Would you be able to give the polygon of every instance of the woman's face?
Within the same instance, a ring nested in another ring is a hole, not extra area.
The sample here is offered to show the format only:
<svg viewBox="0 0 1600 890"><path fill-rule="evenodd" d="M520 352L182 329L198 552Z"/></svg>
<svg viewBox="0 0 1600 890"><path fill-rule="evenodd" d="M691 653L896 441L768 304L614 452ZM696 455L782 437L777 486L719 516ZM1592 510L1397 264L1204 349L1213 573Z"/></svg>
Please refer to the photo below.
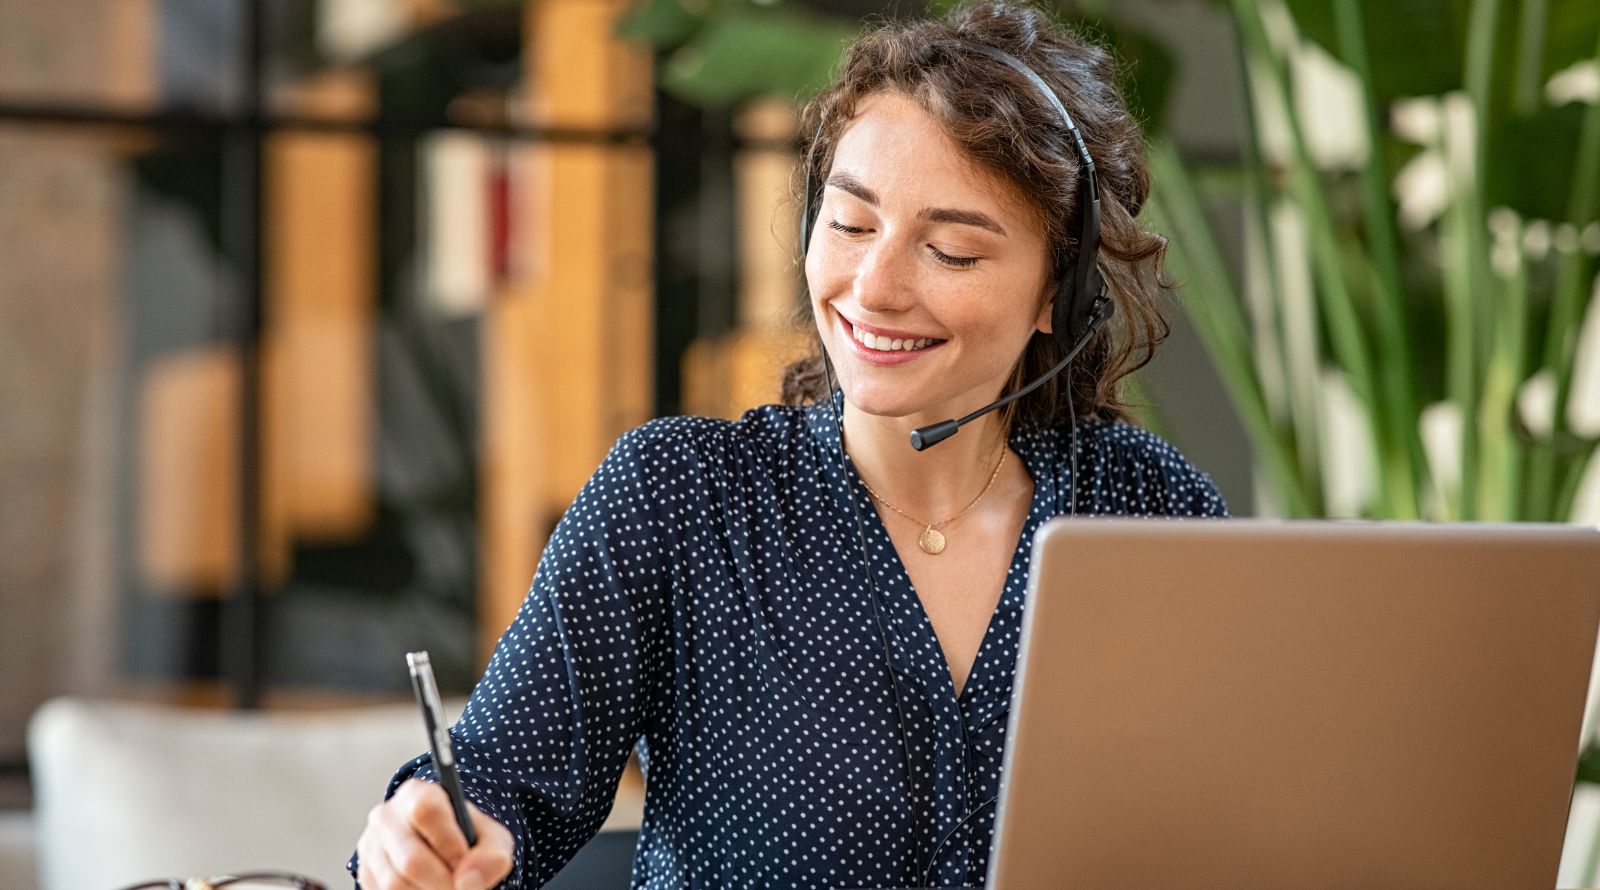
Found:
<svg viewBox="0 0 1600 890"><path fill-rule="evenodd" d="M996 398L1034 330L1048 331L1046 240L1036 215L1009 183L977 166L914 101L894 92L867 98L838 141L806 256L806 272L815 320L848 402L868 414L930 422L960 416Z"/></svg>

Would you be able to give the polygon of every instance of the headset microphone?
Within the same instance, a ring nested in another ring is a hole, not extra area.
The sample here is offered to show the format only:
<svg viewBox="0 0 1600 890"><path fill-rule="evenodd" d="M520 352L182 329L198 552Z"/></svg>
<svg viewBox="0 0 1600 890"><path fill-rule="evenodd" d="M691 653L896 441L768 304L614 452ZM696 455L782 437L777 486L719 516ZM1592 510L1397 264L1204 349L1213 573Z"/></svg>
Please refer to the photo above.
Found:
<svg viewBox="0 0 1600 890"><path fill-rule="evenodd" d="M1114 303L1108 298L1102 295L1097 297L1091 307L1087 326L1063 359L1046 372L1022 388L957 420L953 419L915 429L910 435L910 445L919 452L955 434L962 426L1014 401L1028 394L1066 369L1102 326L1114 313Z"/></svg>

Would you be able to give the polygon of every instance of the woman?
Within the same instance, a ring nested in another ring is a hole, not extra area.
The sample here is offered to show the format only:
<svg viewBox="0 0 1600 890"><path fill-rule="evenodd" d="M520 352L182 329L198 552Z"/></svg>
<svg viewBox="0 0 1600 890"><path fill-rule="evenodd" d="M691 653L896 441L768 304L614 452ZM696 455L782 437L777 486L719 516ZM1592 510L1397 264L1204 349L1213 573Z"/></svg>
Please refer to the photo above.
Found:
<svg viewBox="0 0 1600 890"><path fill-rule="evenodd" d="M402 768L358 843L359 877L365 887L538 887L600 827L629 752L638 747L649 781L634 879L635 887L879 887L983 883L1033 531L1059 512L1223 516L1212 482L1159 439L1124 422L1117 381L1144 362L1166 331L1157 310L1164 239L1141 232L1134 220L1149 190L1138 130L1117 93L1109 55L1070 38L1031 8L980 4L938 21L878 29L853 45L838 80L804 114L811 179L820 184L804 265L821 354L789 369L784 404L752 410L736 423L697 418L660 419L624 435L564 517L545 551L531 591L452 734L481 840L469 853L425 757ZM1076 121L1099 173L1103 242L1097 259L1117 312L1060 377L924 452L907 446L910 430L985 406L1065 357L1052 331L1058 284L1077 258L1083 166L1057 111L1024 74L976 44L1003 51L1042 77Z"/></svg>

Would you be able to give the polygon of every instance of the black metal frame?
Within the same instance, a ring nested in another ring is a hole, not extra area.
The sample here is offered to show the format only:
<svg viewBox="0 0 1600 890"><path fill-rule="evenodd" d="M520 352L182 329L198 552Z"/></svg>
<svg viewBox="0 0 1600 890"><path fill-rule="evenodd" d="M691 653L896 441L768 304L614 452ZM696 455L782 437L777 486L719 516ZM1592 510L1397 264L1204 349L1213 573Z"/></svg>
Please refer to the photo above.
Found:
<svg viewBox="0 0 1600 890"><path fill-rule="evenodd" d="M239 315L222 326L240 355L242 379L240 414L238 576L233 580L231 595L223 599L219 642L221 678L233 688L236 705L247 710L260 707L263 693L262 638L263 585L258 571L261 492L260 443L261 422L259 353L262 329L262 200L265 187L262 159L264 140L272 133L290 131L411 138L436 130L456 129L529 141L563 144L649 145L653 136L647 128L590 130L489 123L466 124L445 120L335 120L266 113L266 12L262 3L244 0L241 37L243 94L238 110L232 113L161 109L133 112L66 103L0 101L0 123L133 128L171 134L190 132L222 137L224 193L222 208L223 252L237 264L241 292L235 302Z"/></svg>
<svg viewBox="0 0 1600 890"><path fill-rule="evenodd" d="M433 131L451 129L553 144L642 145L655 150L657 177L685 175L690 165L698 165L692 188L711 191L695 208L699 231L690 270L667 271L657 262L657 301L674 306L673 318L696 318L695 330L658 330L656 413L680 411L677 364L693 336L726 328L733 323L736 270L726 266L734 250L732 228L715 235L708 226L732 221L731 158L739 148L780 149L790 145L744 140L732 132L729 116L693 112L659 128L576 129L497 122L465 123L443 119L333 119L268 113L266 108L267 14L263 2L241 0L242 94L238 109L225 112L161 108L134 112L69 103L8 101L0 97L0 123L126 128L169 134L200 134L221 138L223 162L222 251L237 264L240 292L232 302L238 317L226 319L223 327L241 356L241 371L238 574L220 606L220 674L242 709L259 708L263 691L263 588L257 568L261 495L260 458L260 346L262 322L262 203L264 191L263 143L272 132L292 132L366 135L378 138L413 138ZM657 204L655 232L659 251L668 223ZM687 151L663 153L663 137L671 144L685 143Z"/></svg>

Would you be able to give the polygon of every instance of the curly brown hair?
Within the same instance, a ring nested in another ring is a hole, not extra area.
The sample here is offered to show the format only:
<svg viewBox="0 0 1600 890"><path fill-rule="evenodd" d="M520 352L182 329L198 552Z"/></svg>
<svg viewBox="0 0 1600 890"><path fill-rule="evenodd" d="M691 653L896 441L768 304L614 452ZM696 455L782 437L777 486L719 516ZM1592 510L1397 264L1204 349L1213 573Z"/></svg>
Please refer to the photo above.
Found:
<svg viewBox="0 0 1600 890"><path fill-rule="evenodd" d="M825 182L837 143L865 98L890 90L914 99L977 162L1017 188L1043 221L1057 277L1076 260L1081 163L1057 112L1031 82L1002 62L980 52L961 52L961 44L982 44L1004 51L1031 67L1054 91L1078 127L1095 162L1101 196L1101 243L1098 262L1117 312L1071 364L1071 392L1056 378L1012 405L1002 421L1046 425L1065 419L1070 403L1078 416L1130 420L1120 381L1147 363L1170 329L1161 313L1161 300L1171 285L1161 273L1167 238L1141 230L1137 220L1150 186L1142 134L1117 87L1118 67L1112 53L1061 28L1039 9L1007 2L982 2L958 7L944 19L877 26L856 40L845 56L837 81L807 104L801 114L801 133L814 135L801 156L810 161L812 181ZM790 405L821 398L826 391L820 338L811 354L785 368L781 399ZM1066 354L1053 336L1034 333L1011 374L1006 392L1054 367Z"/></svg>

